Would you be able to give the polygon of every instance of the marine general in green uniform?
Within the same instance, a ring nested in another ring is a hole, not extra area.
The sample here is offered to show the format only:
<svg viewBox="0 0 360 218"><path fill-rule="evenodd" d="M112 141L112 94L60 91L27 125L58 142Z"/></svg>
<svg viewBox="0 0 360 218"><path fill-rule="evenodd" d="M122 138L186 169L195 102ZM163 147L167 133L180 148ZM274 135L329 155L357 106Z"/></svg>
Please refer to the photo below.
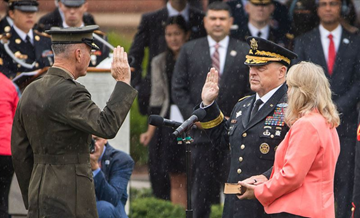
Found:
<svg viewBox="0 0 360 218"><path fill-rule="evenodd" d="M86 26L88 27L63 29L59 28L52 28L48 33L52 35L52 48L55 55L54 64L44 77L32 83L26 88L18 105L14 120L11 143L15 172L18 179L25 206L28 210L28 217L67 218L88 218L97 217L94 187L92 174L90 166L89 149L91 134L106 138L112 138L116 135L124 120L138 92L129 85L131 79L130 68L127 61L127 55L122 47L115 48L111 74L117 82L113 92L102 111L91 99L91 95L84 86L76 81L78 77L86 75L86 71L90 61L91 49L99 48L93 43L92 33L98 26Z"/></svg>

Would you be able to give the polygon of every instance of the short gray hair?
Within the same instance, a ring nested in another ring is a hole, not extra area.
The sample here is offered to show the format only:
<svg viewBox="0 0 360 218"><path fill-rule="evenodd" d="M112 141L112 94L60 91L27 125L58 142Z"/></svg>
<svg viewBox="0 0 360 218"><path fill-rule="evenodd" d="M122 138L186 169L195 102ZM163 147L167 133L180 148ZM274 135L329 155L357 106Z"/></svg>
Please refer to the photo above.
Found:
<svg viewBox="0 0 360 218"><path fill-rule="evenodd" d="M74 45L72 44L52 44L51 47L53 51L54 55L59 55L64 53L70 49L72 49L70 48Z"/></svg>

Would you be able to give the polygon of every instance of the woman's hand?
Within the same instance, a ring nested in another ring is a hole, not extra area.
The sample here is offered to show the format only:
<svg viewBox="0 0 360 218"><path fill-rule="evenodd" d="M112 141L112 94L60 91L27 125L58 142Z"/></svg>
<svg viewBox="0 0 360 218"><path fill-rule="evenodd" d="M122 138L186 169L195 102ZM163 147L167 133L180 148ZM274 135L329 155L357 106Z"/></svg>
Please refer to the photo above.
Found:
<svg viewBox="0 0 360 218"><path fill-rule="evenodd" d="M140 143L144 145L145 146L147 146L152 138L155 132L156 128L155 126L149 125L148 124L148 129L144 134L143 132L140 136Z"/></svg>
<svg viewBox="0 0 360 218"><path fill-rule="evenodd" d="M218 71L215 70L215 68L211 68L210 72L207 75L207 77L204 85L202 91L202 95L201 95L204 106L210 105L218 96L219 91L218 82L219 77L218 76Z"/></svg>
<svg viewBox="0 0 360 218"><path fill-rule="evenodd" d="M254 188L257 186L249 184L244 182L245 181L240 181L238 182L241 186L246 188L246 191L241 195L237 195L238 199L242 200L243 199L255 199Z"/></svg>

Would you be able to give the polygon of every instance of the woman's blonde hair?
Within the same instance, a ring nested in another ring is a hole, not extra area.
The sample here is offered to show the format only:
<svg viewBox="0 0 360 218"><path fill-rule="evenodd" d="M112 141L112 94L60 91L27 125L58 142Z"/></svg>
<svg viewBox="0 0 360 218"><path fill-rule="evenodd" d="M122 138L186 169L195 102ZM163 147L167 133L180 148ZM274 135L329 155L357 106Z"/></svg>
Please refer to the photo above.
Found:
<svg viewBox="0 0 360 218"><path fill-rule="evenodd" d="M315 109L323 116L331 127L331 128L336 127L340 124L340 119L336 107L331 98L330 84L324 73L323 69L319 66L310 62L302 62L291 67L287 75L288 95L288 107L285 114L285 122L290 126L299 118Z"/></svg>

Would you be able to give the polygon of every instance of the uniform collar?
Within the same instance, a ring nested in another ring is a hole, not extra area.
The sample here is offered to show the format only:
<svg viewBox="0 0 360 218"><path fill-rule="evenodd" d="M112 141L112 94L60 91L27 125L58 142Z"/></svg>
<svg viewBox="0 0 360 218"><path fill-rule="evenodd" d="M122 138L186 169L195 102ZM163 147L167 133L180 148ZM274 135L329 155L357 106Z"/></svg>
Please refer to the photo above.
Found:
<svg viewBox="0 0 360 218"><path fill-rule="evenodd" d="M8 16L6 16L6 19L10 26L11 27L14 25L13 20Z"/></svg>
<svg viewBox="0 0 360 218"><path fill-rule="evenodd" d="M186 4L186 7L181 11L180 12L175 9L171 6L170 2L168 2L166 6L168 11L169 17L180 15L182 15L186 22L190 21L189 20L189 6L190 5Z"/></svg>
<svg viewBox="0 0 360 218"><path fill-rule="evenodd" d="M68 24L64 21L66 20L63 20L63 25L62 23L63 27L64 28L68 28L71 26L67 25ZM84 27L84 23L83 21L80 27Z"/></svg>
<svg viewBox="0 0 360 218"><path fill-rule="evenodd" d="M262 105L264 105L273 95L283 84L281 84L281 85L273 89L260 98L261 97L257 94L259 93L256 93L256 97L255 101L258 101L256 100L261 99L263 103Z"/></svg>
<svg viewBox="0 0 360 218"><path fill-rule="evenodd" d="M32 45L33 43L34 45L34 41L33 38L34 38L33 34L33 30L31 28L30 30L27 34L18 28L17 29L16 25L13 25L13 27L16 32L22 40L22 41L26 42L26 38L28 34L29 37Z"/></svg>
<svg viewBox="0 0 360 218"><path fill-rule="evenodd" d="M71 79L75 80L74 77L70 72L63 68L54 66L49 69L53 68L63 71L70 77L71 77Z"/></svg>
<svg viewBox="0 0 360 218"><path fill-rule="evenodd" d="M251 34L251 35L257 37L258 35L259 30L261 33L261 38L266 39L268 39L270 26L268 25L267 25L261 29L256 28L256 27L249 22L248 23L248 27Z"/></svg>

